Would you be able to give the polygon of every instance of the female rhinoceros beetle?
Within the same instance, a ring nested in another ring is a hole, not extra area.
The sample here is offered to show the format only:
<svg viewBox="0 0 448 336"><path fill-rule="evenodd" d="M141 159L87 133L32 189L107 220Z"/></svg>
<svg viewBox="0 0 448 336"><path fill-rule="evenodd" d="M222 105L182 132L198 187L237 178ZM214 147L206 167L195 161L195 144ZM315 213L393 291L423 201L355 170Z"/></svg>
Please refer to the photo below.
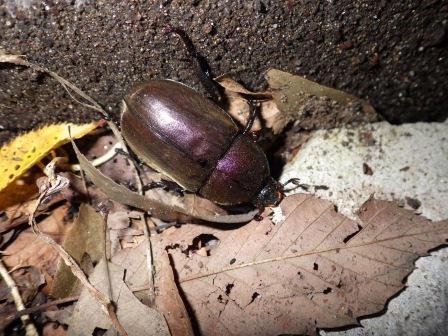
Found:
<svg viewBox="0 0 448 336"><path fill-rule="evenodd" d="M121 118L122 134L132 149L146 164L169 177L186 190L197 193L206 198L219 204L232 205L250 202L260 209L268 205L276 205L283 196L283 187L271 177L268 162L264 153L247 133L249 126L242 132L232 118L220 107L196 91L181 83L169 80L152 80L133 87L124 100L124 108ZM182 38L191 54L198 59L191 43L184 32L179 30L172 30Z"/></svg>

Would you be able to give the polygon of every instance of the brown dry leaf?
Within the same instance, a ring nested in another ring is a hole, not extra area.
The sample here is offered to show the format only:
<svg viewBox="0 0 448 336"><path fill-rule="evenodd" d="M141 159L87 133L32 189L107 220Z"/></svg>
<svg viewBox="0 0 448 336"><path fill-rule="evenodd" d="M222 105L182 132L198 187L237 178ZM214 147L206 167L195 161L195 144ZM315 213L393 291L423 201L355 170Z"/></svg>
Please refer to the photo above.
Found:
<svg viewBox="0 0 448 336"><path fill-rule="evenodd" d="M250 111L250 106L247 99L251 99L260 102L259 112L262 122L257 117L251 130L258 131L262 126L271 129L274 134L278 134L282 132L284 128L290 120L279 110L275 102L272 98L271 92L252 92L246 89L239 83L234 80L228 75L224 75L215 79L225 90L224 92L228 100L229 105L227 111L227 112L243 126L247 123Z"/></svg>
<svg viewBox="0 0 448 336"><path fill-rule="evenodd" d="M276 115L278 126L285 125L290 121L295 120L301 128L308 130L326 128L331 128L352 123L371 122L380 120L380 117L369 103L357 97L342 91L327 87L299 76L294 75L275 69L269 69L265 75L268 82L274 100L281 113Z"/></svg>
<svg viewBox="0 0 448 336"><path fill-rule="evenodd" d="M33 210L31 210L37 200L33 199L28 201L18 204L11 206L0 212L0 233L3 233L23 224L28 223L29 213ZM39 207L39 209L36 214L39 215L43 213L47 213L49 209L59 202L63 200L63 195L59 194L55 194L54 196L49 199L46 203ZM37 185L36 188L37 191Z"/></svg>
<svg viewBox="0 0 448 336"><path fill-rule="evenodd" d="M414 269L414 262L419 256L426 255L429 250L448 242L448 221L433 223L387 201L370 200L362 208L360 215L361 221L357 223L337 213L329 202L298 194L287 198L282 202L281 207L286 220L276 226L267 218L260 222L254 221L236 230L228 231L190 225L185 225L169 235L162 235L154 242L160 244L156 250L169 249L183 294L196 317L202 335L237 335L314 334L317 328L333 328L357 323L357 317L372 314L382 310L388 298L404 288L403 279ZM219 244L208 257L186 253L193 240L201 235L219 238Z"/></svg>
<svg viewBox="0 0 448 336"><path fill-rule="evenodd" d="M156 304L157 309L164 315L170 330L171 336L193 336L194 334L188 314L180 295L175 281L172 268L170 264L168 254L164 250L155 262L157 262L155 283L157 287Z"/></svg>
<svg viewBox="0 0 448 336"><path fill-rule="evenodd" d="M107 268L104 258L95 268L94 272L89 279L95 287L104 293L112 292L111 299L115 302L117 317L129 336L150 335L170 335L167 325L162 315L154 309L146 306L138 300L123 281L127 272L121 267L112 263L108 263ZM68 335L92 335L97 327L108 331L104 335L114 335L115 331L112 327L110 320L101 310L99 305L84 288L76 305L71 319L69 323Z"/></svg>
<svg viewBox="0 0 448 336"><path fill-rule="evenodd" d="M219 84L226 90L230 92L238 93L243 94L255 99L268 99L272 97L269 93L261 92L253 92L248 90L242 85L236 81L228 74L224 74L215 78L215 81Z"/></svg>
<svg viewBox="0 0 448 336"><path fill-rule="evenodd" d="M190 319L181 297L178 291L177 285L174 279L173 271L169 261L168 255L165 250L154 251L155 257L155 283L156 291L155 306L159 312L163 314L165 318L172 336L177 335L193 335ZM141 243L138 247L130 249L125 249L113 256L112 261L116 264L126 269L126 284L132 288L143 288L148 282L148 274L146 266L146 255L147 243ZM144 302L148 301L148 289L134 293Z"/></svg>
<svg viewBox="0 0 448 336"><path fill-rule="evenodd" d="M93 269L93 265L97 264L105 254L105 225L104 220L101 215L90 206L86 204L81 204L78 215L62 246L68 252L87 274ZM51 292L52 297L56 298L60 298L78 294L81 288L79 282L67 265L61 260L59 264L57 273L54 280Z"/></svg>
<svg viewBox="0 0 448 336"><path fill-rule="evenodd" d="M28 228L19 234L15 240L3 251L4 256L3 259L8 268L18 267L33 266L40 270L48 282L56 273L56 268L58 261L58 253L49 245L42 241L33 233L31 228ZM68 210L68 205L63 205L53 210L47 217L42 219L38 218L38 223L40 230L54 239L60 244L66 232L71 223L66 222L64 217Z"/></svg>
<svg viewBox="0 0 448 336"><path fill-rule="evenodd" d="M264 122L264 126L271 129L274 134L280 134L286 126L288 122L283 116L282 113L277 106L274 100L266 100L261 103L260 113L262 117Z"/></svg>
<svg viewBox="0 0 448 336"><path fill-rule="evenodd" d="M240 126L244 127L248 120L251 108L248 100L248 96L254 100L266 98L263 93L255 93L250 91L246 89L240 84L231 78L231 76L226 74L215 79L224 89L224 93L227 99L228 106L227 107L226 112L230 114L235 120L239 122ZM259 118L257 116L251 129L252 133L253 132L260 130L262 126Z"/></svg>

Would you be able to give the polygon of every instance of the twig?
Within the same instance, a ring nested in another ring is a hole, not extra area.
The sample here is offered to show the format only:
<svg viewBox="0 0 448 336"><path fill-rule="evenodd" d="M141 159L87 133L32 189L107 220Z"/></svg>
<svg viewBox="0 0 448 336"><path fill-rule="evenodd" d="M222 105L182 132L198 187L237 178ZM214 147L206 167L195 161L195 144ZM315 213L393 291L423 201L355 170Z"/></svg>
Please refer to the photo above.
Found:
<svg viewBox="0 0 448 336"><path fill-rule="evenodd" d="M73 302L78 300L80 296L70 296L72 297L68 297L51 301L40 305L24 309L25 310L18 311L14 314L7 317L7 319L11 319L12 320L20 317L27 314L30 314L45 310L48 308L58 305L60 305Z"/></svg>
<svg viewBox="0 0 448 336"><path fill-rule="evenodd" d="M148 218L145 216L143 216L143 228L145 239L147 240L146 259L146 264L148 276L149 288L148 287L149 295L149 301L151 305L153 305L155 301L154 277L153 255L151 239L151 235L148 229Z"/></svg>
<svg viewBox="0 0 448 336"><path fill-rule="evenodd" d="M101 156L91 161L92 165L96 167L110 160L117 154L117 150L122 148L120 143L118 142L114 145L106 152ZM81 166L78 164L70 164L69 166L68 164L68 169L75 172L80 171L81 171Z"/></svg>
<svg viewBox="0 0 448 336"><path fill-rule="evenodd" d="M22 310L16 312L6 317L5 320L10 321L14 320L23 316L23 315L27 315L46 310L51 307L59 305L62 305L76 301L79 299L79 296L72 296L54 300L37 306L26 308ZM129 288L133 292L139 292L145 290L150 290L151 286L154 290L154 285L148 285L150 284L136 287Z"/></svg>
<svg viewBox="0 0 448 336"><path fill-rule="evenodd" d="M41 240L53 247L71 270L74 275L78 278L83 285L96 300L100 305L103 311L110 320L115 329L122 335L127 335L127 333L118 320L111 301L106 295L95 288L90 282L85 274L73 258L57 243L50 237L42 233L38 227L35 218L35 214L42 201L49 198L53 194L59 192L62 188L66 186L64 179L60 176L55 176L50 172L47 185L41 186L40 195L29 216L29 223L33 231L37 236Z"/></svg>
<svg viewBox="0 0 448 336"><path fill-rule="evenodd" d="M25 307L17 287L14 281L8 272L1 258L0 261L0 274L4 280L6 285L10 290L17 309L17 311L24 311ZM25 327L26 333L27 336L37 336L38 333L28 314L20 316L22 322Z"/></svg>

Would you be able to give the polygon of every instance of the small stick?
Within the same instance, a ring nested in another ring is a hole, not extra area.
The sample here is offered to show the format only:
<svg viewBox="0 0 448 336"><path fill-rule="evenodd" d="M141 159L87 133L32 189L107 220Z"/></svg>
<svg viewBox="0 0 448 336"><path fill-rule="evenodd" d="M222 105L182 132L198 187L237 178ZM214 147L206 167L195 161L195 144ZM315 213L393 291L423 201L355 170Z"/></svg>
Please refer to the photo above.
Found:
<svg viewBox="0 0 448 336"><path fill-rule="evenodd" d="M42 233L39 228L35 220L35 214L43 200L48 199L51 195L59 192L68 185L68 181L62 177L55 175L53 170L48 178L47 184L40 187L40 194L38 199L30 212L29 219L29 224L38 238L54 248L65 263L88 291L91 296L99 303L103 311L109 318L114 328L122 335L127 336L127 333L119 321L115 312L113 305L108 296L103 293L93 286L85 274L70 254L52 238Z"/></svg>
<svg viewBox="0 0 448 336"><path fill-rule="evenodd" d="M120 142L115 143L110 149L101 156L91 161L92 165L96 167L110 160L123 149ZM69 166L68 164L68 169L75 172L81 171L81 168L79 164L70 164Z"/></svg>
<svg viewBox="0 0 448 336"><path fill-rule="evenodd" d="M14 281L8 272L1 258L0 260L0 274L5 282L5 283L10 290L15 304L18 311L22 311L26 309L24 305L18 289ZM28 314L23 314L25 315L20 316L22 322L25 327L26 333L27 336L37 336L38 333Z"/></svg>
<svg viewBox="0 0 448 336"><path fill-rule="evenodd" d="M146 259L146 263L148 279L149 284L148 288L149 294L149 301L151 305L153 305L155 301L154 275L153 256L153 255L150 230L148 230L148 219L144 214L143 217L143 228L145 239L147 240Z"/></svg>
<svg viewBox="0 0 448 336"><path fill-rule="evenodd" d="M37 306L24 309L25 310L18 311L13 315L12 315L6 318L8 319L15 319L27 314L30 314L45 310L48 308L58 305L69 303L79 300L79 296L70 296L72 297L68 297L59 299L42 304Z"/></svg>

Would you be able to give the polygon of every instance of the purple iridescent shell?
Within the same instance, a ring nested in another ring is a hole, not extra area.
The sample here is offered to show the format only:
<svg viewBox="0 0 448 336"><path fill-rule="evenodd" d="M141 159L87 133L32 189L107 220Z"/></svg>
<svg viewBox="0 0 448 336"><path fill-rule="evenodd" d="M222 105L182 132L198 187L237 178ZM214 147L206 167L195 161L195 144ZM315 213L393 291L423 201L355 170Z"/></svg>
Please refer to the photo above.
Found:
<svg viewBox="0 0 448 336"><path fill-rule="evenodd" d="M239 130L232 118L222 109L194 90L180 83L167 80L152 80L134 87L124 101L124 109L121 119L122 134L134 152L149 166L166 175L187 190L199 193L210 200L223 204L236 204L250 201L251 197L261 189L262 183L269 175L268 163L264 154L258 146L248 137L238 134Z"/></svg>

